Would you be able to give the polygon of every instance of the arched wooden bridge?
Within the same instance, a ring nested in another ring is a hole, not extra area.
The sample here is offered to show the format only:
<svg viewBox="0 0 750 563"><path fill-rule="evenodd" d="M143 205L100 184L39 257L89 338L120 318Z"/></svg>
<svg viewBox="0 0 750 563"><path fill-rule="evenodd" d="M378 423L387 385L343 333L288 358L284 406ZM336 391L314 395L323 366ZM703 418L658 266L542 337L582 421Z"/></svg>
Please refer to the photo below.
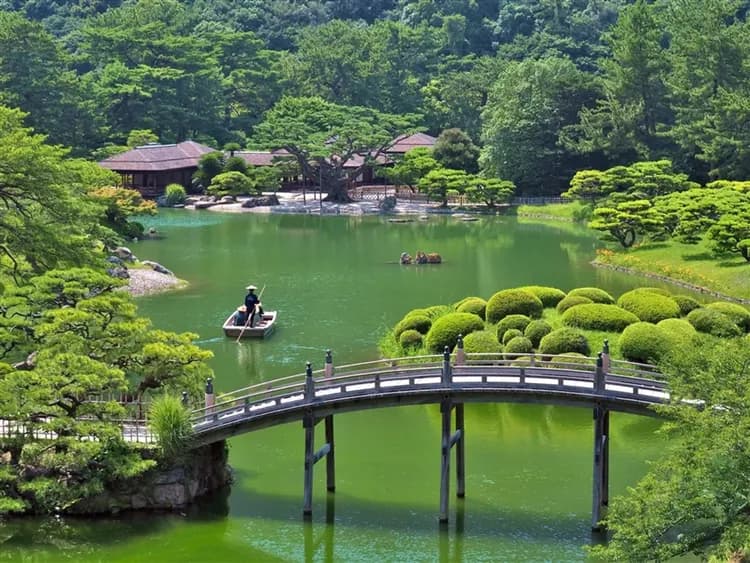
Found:
<svg viewBox="0 0 750 563"><path fill-rule="evenodd" d="M465 354L460 342L453 356L446 350L443 355L394 358L334 367L330 350L323 369L314 371L309 363L305 373L265 382L224 394L216 402L211 381L207 382L205 407L192 412L195 445L207 444L239 434L301 419L305 432L304 515L310 515L312 510L313 465L326 457L328 491L335 491L333 414L365 409L431 403L440 403L442 416L440 522L448 520L450 450L456 445L457 495L463 498L465 491L465 455L464 402L517 402L592 407L594 412L594 467L592 528L597 529L608 503L609 445L609 411L617 411L654 416L653 405L665 403L669 398L665 382L654 366L609 359L607 345L597 358L572 357L553 360L537 355L489 354ZM314 427L321 420L325 422L326 443L316 451L314 445ZM455 410L455 433L451 431L453 410Z"/></svg>

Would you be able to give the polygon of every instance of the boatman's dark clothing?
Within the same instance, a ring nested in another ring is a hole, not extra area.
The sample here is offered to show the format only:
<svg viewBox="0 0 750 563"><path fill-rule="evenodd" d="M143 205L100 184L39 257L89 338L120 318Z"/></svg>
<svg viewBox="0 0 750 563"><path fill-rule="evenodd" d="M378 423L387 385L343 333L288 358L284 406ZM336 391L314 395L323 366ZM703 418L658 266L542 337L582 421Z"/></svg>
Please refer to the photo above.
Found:
<svg viewBox="0 0 750 563"><path fill-rule="evenodd" d="M245 304L248 313L252 313L255 309L255 307L260 301L257 295L253 292L248 292L245 298L244 304Z"/></svg>

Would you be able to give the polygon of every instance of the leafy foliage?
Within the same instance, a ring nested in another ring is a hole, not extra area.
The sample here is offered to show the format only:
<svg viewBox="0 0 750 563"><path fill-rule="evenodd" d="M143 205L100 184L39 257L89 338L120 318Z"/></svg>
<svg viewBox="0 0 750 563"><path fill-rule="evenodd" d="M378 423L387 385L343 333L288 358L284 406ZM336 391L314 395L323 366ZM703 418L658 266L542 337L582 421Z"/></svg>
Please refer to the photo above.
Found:
<svg viewBox="0 0 750 563"><path fill-rule="evenodd" d="M541 317L543 306L542 301L531 292L521 289L508 289L497 292L487 301L486 314L487 321L490 323L496 323L508 315L514 314L525 315L533 318L537 318Z"/></svg>
<svg viewBox="0 0 750 563"><path fill-rule="evenodd" d="M622 332L628 325L638 322L639 318L632 313L619 306L604 304L592 303L577 305L566 310L562 317L562 321L565 325L584 329L606 331Z"/></svg>
<svg viewBox="0 0 750 563"><path fill-rule="evenodd" d="M425 344L428 349L435 353L441 353L446 345L451 351L455 346L459 335L467 335L475 331L479 331L484 329L484 323L481 318L470 313L450 313L437 319L433 324L425 338Z"/></svg>
<svg viewBox="0 0 750 563"><path fill-rule="evenodd" d="M192 433L192 427L189 412L178 397L165 394L157 396L152 402L149 411L149 423L156 436L163 455L169 459L177 457L184 454Z"/></svg>

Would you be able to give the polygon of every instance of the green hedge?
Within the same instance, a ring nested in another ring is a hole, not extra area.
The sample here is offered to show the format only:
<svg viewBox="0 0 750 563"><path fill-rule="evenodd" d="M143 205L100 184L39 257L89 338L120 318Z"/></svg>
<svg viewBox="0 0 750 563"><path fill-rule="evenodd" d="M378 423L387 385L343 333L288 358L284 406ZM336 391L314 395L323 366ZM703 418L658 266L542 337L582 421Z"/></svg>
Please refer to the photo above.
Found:
<svg viewBox="0 0 750 563"><path fill-rule="evenodd" d="M615 332L622 332L627 326L639 321L638 317L632 313L623 309L617 305L594 303L577 305L567 310L562 316L562 321L565 325L584 329Z"/></svg>
<svg viewBox="0 0 750 563"><path fill-rule="evenodd" d="M565 327L553 331L542 338L539 345L539 353L547 355L554 355L574 352L588 356L590 352L589 344L584 334L577 330L572 328Z"/></svg>
<svg viewBox="0 0 750 563"><path fill-rule="evenodd" d="M525 286L518 289L520 289L528 291L537 297L541 300L545 308L553 308L566 296L565 292L557 288L544 286Z"/></svg>
<svg viewBox="0 0 750 563"><path fill-rule="evenodd" d="M534 347L538 347L541 339L553 330L551 325L547 321L541 320L532 320L527 326L524 331L524 336L530 339Z"/></svg>
<svg viewBox="0 0 750 563"><path fill-rule="evenodd" d="M503 353L503 347L498 341L495 334L491 331L482 330L482 331L472 332L463 339L464 343L464 349L466 353Z"/></svg>
<svg viewBox="0 0 750 563"><path fill-rule="evenodd" d="M528 291L520 289L510 289L497 292L488 300L486 310L486 320L493 325L508 315L515 314L519 314L537 318L541 317L544 306L540 299Z"/></svg>
<svg viewBox="0 0 750 563"><path fill-rule="evenodd" d="M626 360L637 362L657 364L671 351L673 342L665 330L655 324L644 322L640 322L629 326L623 332L619 339L620 352Z"/></svg>
<svg viewBox="0 0 750 563"><path fill-rule="evenodd" d="M425 345L431 352L441 353L446 345L452 350L455 345L459 335L464 335L464 337L475 331L479 331L484 329L484 322L476 315L469 313L462 313L454 312L443 316L434 321L425 339Z"/></svg>
<svg viewBox="0 0 750 563"><path fill-rule="evenodd" d="M558 313L562 314L572 307L583 304L590 304L595 302L588 297L580 296L572 296L568 295L562 300L558 303L556 308Z"/></svg>
<svg viewBox="0 0 750 563"><path fill-rule="evenodd" d="M635 314L641 321L655 323L668 318L679 318L681 314L680 308L676 301L669 297L654 292L646 288L629 291L621 295L617 302L620 307Z"/></svg>
<svg viewBox="0 0 750 563"><path fill-rule="evenodd" d="M511 354L527 354L533 352L533 346L531 341L527 338L523 336L516 336L509 341L505 346L505 352Z"/></svg>
<svg viewBox="0 0 750 563"><path fill-rule="evenodd" d="M399 343L401 347L405 350L411 348L411 349L420 348L423 342L423 335L416 330L412 329L407 329L400 334L399 339Z"/></svg>
<svg viewBox="0 0 750 563"><path fill-rule="evenodd" d="M502 340L503 345L507 345L508 342L514 338L521 336L524 336L523 331L515 328L512 328L505 331L503 335Z"/></svg>
<svg viewBox="0 0 750 563"><path fill-rule="evenodd" d="M719 337L734 337L742 335L741 329L726 315L715 309L702 308L691 311L686 318L695 328L697 331L710 334Z"/></svg>
<svg viewBox="0 0 750 563"><path fill-rule="evenodd" d="M596 303L611 304L615 303L614 298L608 293L600 288L592 287L575 288L569 292L568 291L567 297L578 296L582 296L587 298Z"/></svg>
<svg viewBox="0 0 750 563"><path fill-rule="evenodd" d="M486 309L486 302L484 299L477 297L472 297L462 300L456 307L456 312L463 312L472 313L478 315L480 318L485 319Z"/></svg>
<svg viewBox="0 0 750 563"><path fill-rule="evenodd" d="M531 321L529 317L525 315L513 314L505 317L497 324L497 337L498 341L504 341L504 335L507 330L512 329L517 329L522 333Z"/></svg>
<svg viewBox="0 0 750 563"><path fill-rule="evenodd" d="M686 316L688 314L693 310L697 309L701 307L701 305L698 301L691 297L683 295L673 295L672 298L678 305L682 316Z"/></svg>
<svg viewBox="0 0 750 563"><path fill-rule="evenodd" d="M723 302L716 302L706 305L707 308L721 312L733 321L744 332L750 332L750 312L744 307L738 304Z"/></svg>
<svg viewBox="0 0 750 563"><path fill-rule="evenodd" d="M402 333L407 330L415 330L422 334L426 334L431 328L432 322L427 316L416 314L409 314L396 324L393 330L395 339L399 339Z"/></svg>

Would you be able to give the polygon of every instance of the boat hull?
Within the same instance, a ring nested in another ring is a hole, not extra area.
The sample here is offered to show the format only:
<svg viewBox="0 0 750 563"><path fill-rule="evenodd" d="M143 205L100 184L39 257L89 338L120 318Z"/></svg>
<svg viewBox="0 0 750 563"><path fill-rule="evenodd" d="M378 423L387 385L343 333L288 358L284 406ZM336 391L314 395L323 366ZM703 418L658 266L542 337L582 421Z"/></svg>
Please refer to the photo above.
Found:
<svg viewBox="0 0 750 563"><path fill-rule="evenodd" d="M249 327L237 326L232 323L234 313L231 313L224 323L223 328L225 335L229 337L237 338L241 335L243 339L248 338L264 338L268 336L274 331L277 315L277 311L265 311L262 315L260 320L255 322L255 326Z"/></svg>

